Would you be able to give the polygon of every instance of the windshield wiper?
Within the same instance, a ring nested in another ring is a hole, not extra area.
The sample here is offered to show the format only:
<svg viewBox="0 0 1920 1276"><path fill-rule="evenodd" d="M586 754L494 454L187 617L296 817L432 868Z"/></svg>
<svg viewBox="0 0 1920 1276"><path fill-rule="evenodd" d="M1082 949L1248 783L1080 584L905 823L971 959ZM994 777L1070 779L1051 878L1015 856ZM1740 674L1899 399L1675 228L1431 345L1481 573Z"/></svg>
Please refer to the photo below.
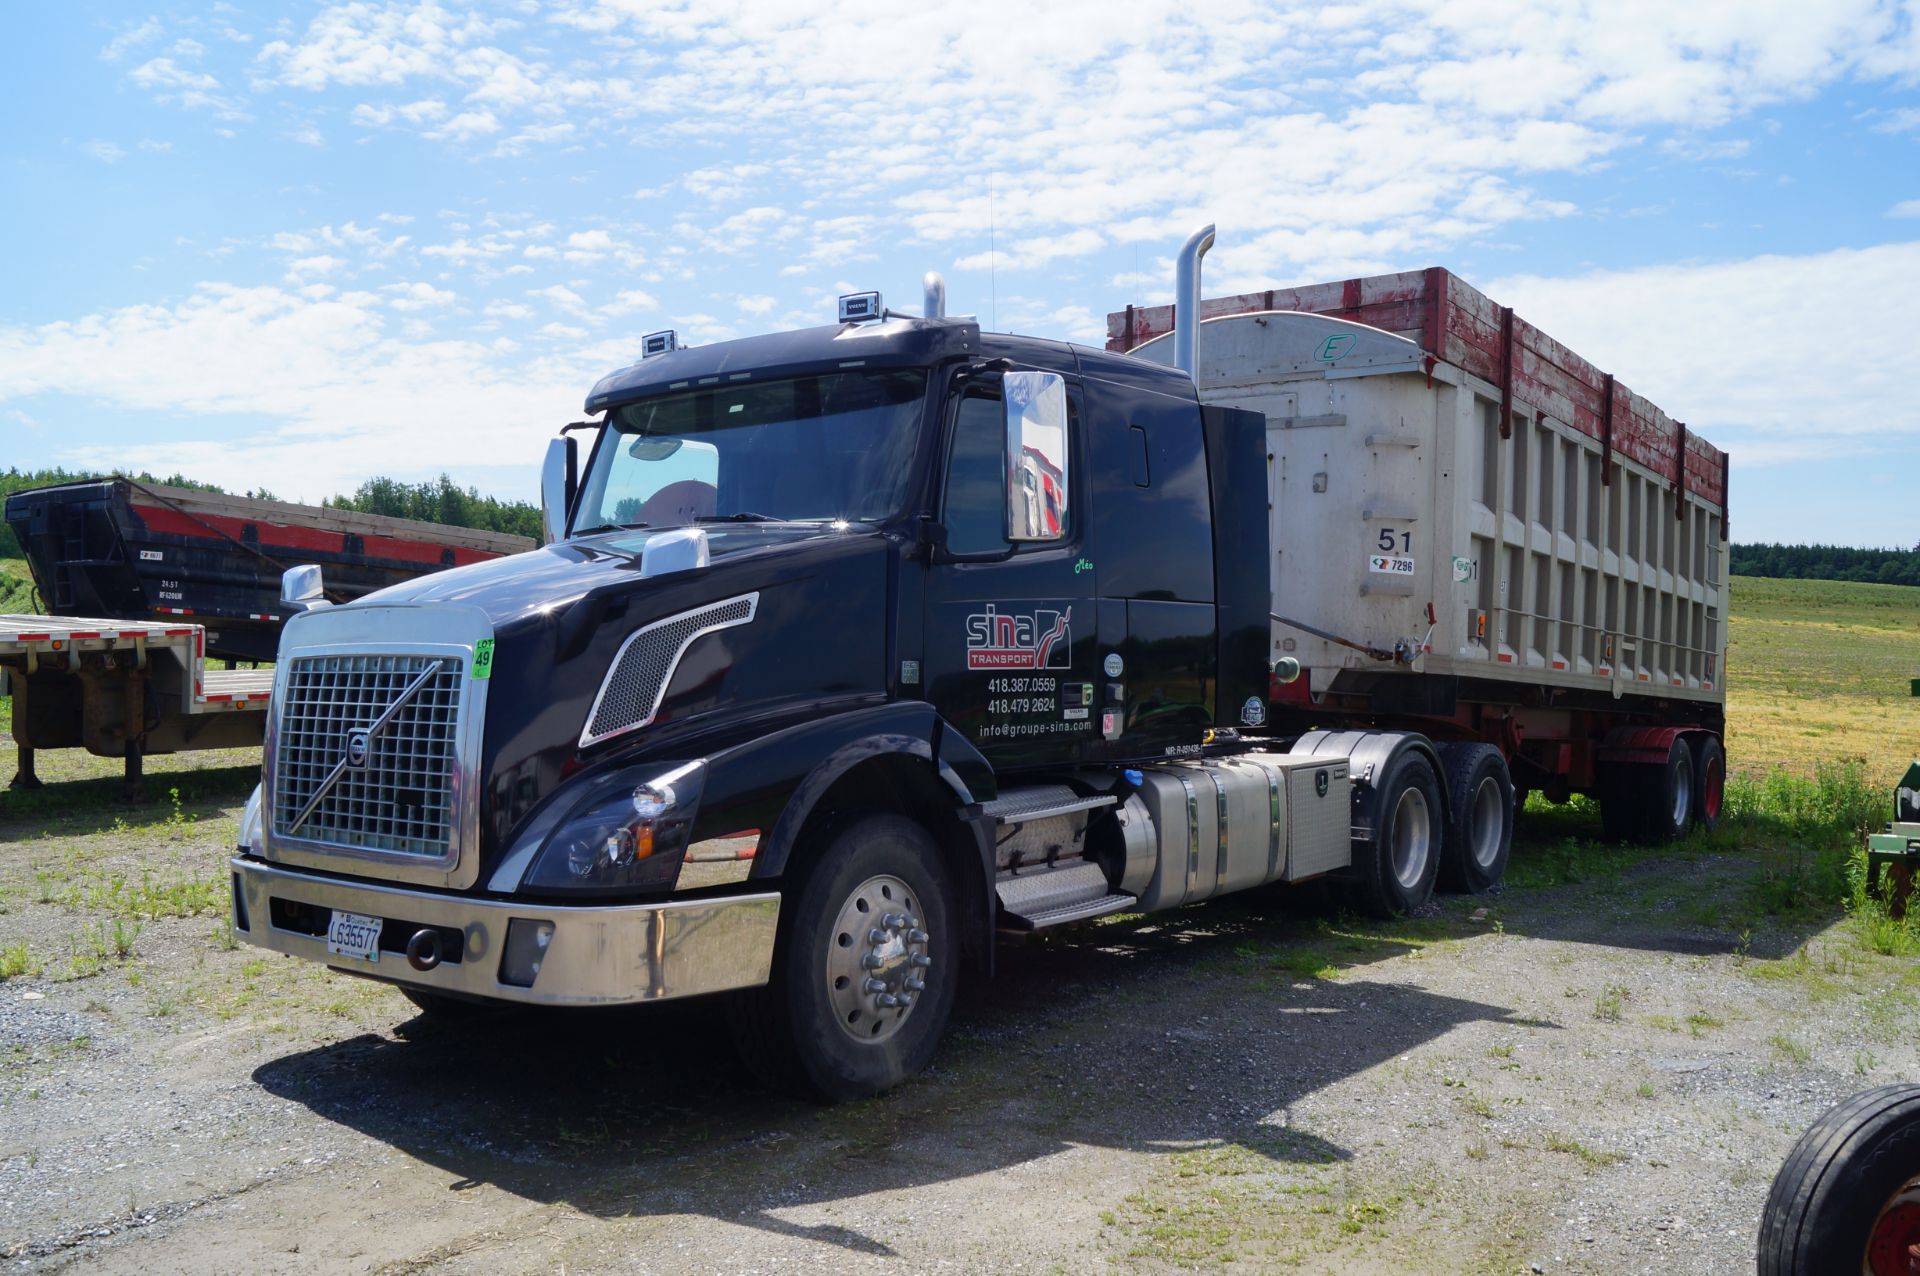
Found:
<svg viewBox="0 0 1920 1276"><path fill-rule="evenodd" d="M570 535L574 537L580 537L612 530L624 530L649 529L651 525L644 522L631 522L627 523L608 523L582 529L576 529Z"/></svg>
<svg viewBox="0 0 1920 1276"><path fill-rule="evenodd" d="M777 522L800 521L785 519L749 511L742 511L730 514L698 516L693 520L697 523L716 522Z"/></svg>

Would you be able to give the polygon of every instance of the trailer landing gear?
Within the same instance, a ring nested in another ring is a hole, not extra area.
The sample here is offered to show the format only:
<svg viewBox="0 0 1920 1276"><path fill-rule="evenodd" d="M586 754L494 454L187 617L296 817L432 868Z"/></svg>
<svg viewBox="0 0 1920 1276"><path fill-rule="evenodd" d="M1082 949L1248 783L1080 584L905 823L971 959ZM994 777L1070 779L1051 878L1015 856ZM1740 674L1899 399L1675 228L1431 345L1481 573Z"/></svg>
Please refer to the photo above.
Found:
<svg viewBox="0 0 1920 1276"><path fill-rule="evenodd" d="M17 766L16 773L10 783L10 787L25 790L39 789L44 785L35 772L35 750L28 746L17 746Z"/></svg>

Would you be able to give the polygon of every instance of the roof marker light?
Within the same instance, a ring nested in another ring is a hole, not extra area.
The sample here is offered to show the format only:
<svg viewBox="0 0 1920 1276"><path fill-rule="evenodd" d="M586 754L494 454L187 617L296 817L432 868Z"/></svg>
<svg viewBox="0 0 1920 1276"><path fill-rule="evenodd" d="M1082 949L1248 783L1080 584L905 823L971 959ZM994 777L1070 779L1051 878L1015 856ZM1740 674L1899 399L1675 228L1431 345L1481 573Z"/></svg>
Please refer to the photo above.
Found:
<svg viewBox="0 0 1920 1276"><path fill-rule="evenodd" d="M645 335L642 339L642 358L650 358L679 349L680 345L676 330L666 330Z"/></svg>
<svg viewBox="0 0 1920 1276"><path fill-rule="evenodd" d="M838 301L838 320L843 323L861 323L880 319L885 313L881 295L877 290L839 296Z"/></svg>

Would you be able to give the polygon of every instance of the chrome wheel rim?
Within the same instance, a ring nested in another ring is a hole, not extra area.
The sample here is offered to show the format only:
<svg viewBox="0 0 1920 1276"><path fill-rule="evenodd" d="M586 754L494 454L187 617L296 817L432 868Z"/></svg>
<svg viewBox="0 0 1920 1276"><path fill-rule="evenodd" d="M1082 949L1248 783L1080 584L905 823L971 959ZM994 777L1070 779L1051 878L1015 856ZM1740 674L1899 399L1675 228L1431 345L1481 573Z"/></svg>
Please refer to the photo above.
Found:
<svg viewBox="0 0 1920 1276"><path fill-rule="evenodd" d="M1499 782L1495 776L1486 776L1476 788L1470 809L1472 822L1470 836L1471 855L1476 865L1482 868L1491 868L1496 861L1505 830L1504 825L1507 814L1507 805L1502 799Z"/></svg>
<svg viewBox="0 0 1920 1276"><path fill-rule="evenodd" d="M1675 828L1684 828L1690 816L1692 801L1692 770L1690 761L1683 760L1683 764L1678 769L1674 779L1672 798L1672 821Z"/></svg>
<svg viewBox="0 0 1920 1276"><path fill-rule="evenodd" d="M828 996L841 1030L857 1041L870 1044L884 1042L898 1032L924 994L931 962L929 933L924 929L916 894L902 879L883 873L863 881L842 903L829 936L824 968Z"/></svg>
<svg viewBox="0 0 1920 1276"><path fill-rule="evenodd" d="M1431 820L1429 806L1423 793L1417 787L1407 787L1397 800L1394 813L1391 852L1393 872L1401 887L1411 889L1419 885L1425 873L1431 854Z"/></svg>

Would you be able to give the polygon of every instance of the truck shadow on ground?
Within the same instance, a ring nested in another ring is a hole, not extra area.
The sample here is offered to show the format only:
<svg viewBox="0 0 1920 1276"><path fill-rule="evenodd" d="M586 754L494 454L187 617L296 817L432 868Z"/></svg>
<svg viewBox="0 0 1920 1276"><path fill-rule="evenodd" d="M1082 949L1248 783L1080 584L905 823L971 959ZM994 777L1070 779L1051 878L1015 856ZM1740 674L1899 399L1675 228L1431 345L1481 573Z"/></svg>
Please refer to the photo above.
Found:
<svg viewBox="0 0 1920 1276"><path fill-rule="evenodd" d="M111 831L119 827L143 827L178 813L179 819L200 821L225 818L228 810L244 802L261 777L257 753L252 763L227 766L197 766L147 771L141 800L130 800L117 769L110 777L58 779L43 760L44 785L38 788L7 788L15 772L11 754L0 750L0 841L25 833L82 836ZM110 761L88 758L89 765L114 766Z"/></svg>
<svg viewBox="0 0 1920 1276"><path fill-rule="evenodd" d="M458 1027L416 1018L393 1039L366 1035L263 1064L253 1076L268 1091L449 1173L453 1192L485 1182L527 1199L562 1203L601 1217L694 1213L874 1255L893 1253L883 1242L846 1226L797 1224L779 1211L1019 1169L1083 1144L1148 1153L1231 1147L1277 1163L1324 1164L1348 1158L1348 1150L1288 1121L1289 1107L1317 1089L1390 1060L1465 1023L1525 1021L1501 1007L1358 977L1312 978L1275 959L1290 932L1313 926L1264 892L1167 914L1116 922L1002 952L997 977L964 990L941 1052L928 1073L878 1099L826 1109L761 1091L731 1054L720 1006L695 1002L597 1014L506 1012ZM1406 953L1411 945L1390 938L1349 949L1342 963L1352 966Z"/></svg>
<svg viewBox="0 0 1920 1276"><path fill-rule="evenodd" d="M964 987L944 1046L929 1073L876 1100L826 1109L760 1090L732 1055L719 1005L695 1002L616 1012L563 1014L509 1011L460 1027L414 1018L393 1039L367 1035L273 1061L253 1074L265 1089L452 1175L454 1192L485 1183L534 1201L560 1202L600 1217L694 1213L869 1254L891 1254L885 1243L846 1226L792 1222L782 1211L889 1191L1021 1170L1082 1144L1166 1155L1198 1148L1235 1148L1275 1163L1323 1164L1348 1158L1349 1151L1289 1121L1289 1109L1304 1097L1474 1022L1557 1028L1503 1007L1366 977L1366 968L1437 941L1505 932L1542 940L1690 954L1787 955L1841 914L1835 903L1743 932L1702 911L1702 901L1743 898L1767 867L1737 847L1637 850L1588 844L1580 852L1601 863L1592 876L1478 898L1442 897L1434 915L1381 923L1326 912L1322 891L1266 889L1164 913L1055 932L1000 950L997 977ZM1542 849L1523 838L1515 862Z"/></svg>

